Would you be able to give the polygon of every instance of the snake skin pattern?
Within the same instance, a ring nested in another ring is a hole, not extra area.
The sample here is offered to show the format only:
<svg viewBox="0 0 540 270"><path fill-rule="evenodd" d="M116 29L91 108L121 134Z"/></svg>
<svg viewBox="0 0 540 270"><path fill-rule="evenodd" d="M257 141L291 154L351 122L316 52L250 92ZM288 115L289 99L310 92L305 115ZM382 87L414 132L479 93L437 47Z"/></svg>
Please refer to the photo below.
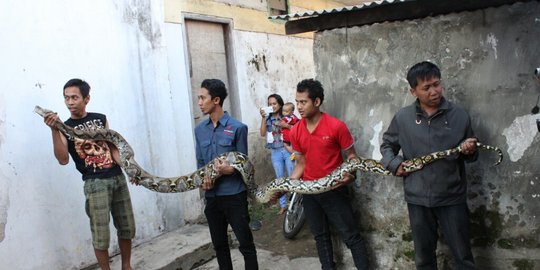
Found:
<svg viewBox="0 0 540 270"><path fill-rule="evenodd" d="M116 131L109 129L101 129L89 131L78 130L66 125L62 121L57 121L56 127L69 138L78 138L88 140L103 140L113 143L119 151L121 161L120 165L133 182L153 191L165 193L183 192L199 188L202 184L204 177L208 175L212 182L221 176L213 169L216 161L226 161L239 172L242 176L250 197L260 203L267 203L279 193L288 192L295 192L303 194L318 194L332 189L338 184L345 172L353 174L357 171L369 172L384 175L393 175L390 171L386 170L382 164L376 160L357 157L348 160L325 177L314 181L305 181L283 177L276 179L261 187L256 186L254 179L254 166L245 154L238 152L227 152L220 155L204 166L190 174L177 177L163 177L155 176L147 172L138 165L134 158L134 151L125 139ZM425 156L409 160L410 166L404 166L405 171L412 172L422 169L425 165L461 152L460 146L456 148L435 152ZM477 143L477 147L497 152L499 157L495 165L499 164L503 157L502 151L496 147ZM34 111L43 117L48 113L53 111L36 106Z"/></svg>

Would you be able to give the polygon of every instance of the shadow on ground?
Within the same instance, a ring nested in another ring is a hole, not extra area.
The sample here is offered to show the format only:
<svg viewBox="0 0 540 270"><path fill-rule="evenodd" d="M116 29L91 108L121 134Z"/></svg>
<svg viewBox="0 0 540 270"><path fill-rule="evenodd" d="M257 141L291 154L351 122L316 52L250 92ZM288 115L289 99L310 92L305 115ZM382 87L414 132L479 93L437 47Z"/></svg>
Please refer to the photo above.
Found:
<svg viewBox="0 0 540 270"><path fill-rule="evenodd" d="M302 257L317 257L315 242L309 230L309 226L306 221L302 229L294 239L288 239L284 237L282 228L284 215L278 214L279 210L276 206L259 206L261 205L251 207L251 215L253 220L260 220L262 224L261 228L257 231L253 231L254 239L256 247L270 251L276 254L285 255L292 259Z"/></svg>

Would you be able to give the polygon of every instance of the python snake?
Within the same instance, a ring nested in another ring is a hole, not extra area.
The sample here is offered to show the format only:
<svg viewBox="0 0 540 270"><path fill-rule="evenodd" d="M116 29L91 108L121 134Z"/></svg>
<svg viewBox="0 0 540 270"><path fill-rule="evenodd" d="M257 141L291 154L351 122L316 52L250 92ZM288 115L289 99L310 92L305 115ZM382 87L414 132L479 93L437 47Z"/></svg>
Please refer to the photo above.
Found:
<svg viewBox="0 0 540 270"><path fill-rule="evenodd" d="M358 157L350 159L344 162L327 176L313 181L306 181L284 177L275 179L264 186L258 187L254 180L254 166L245 154L238 152L227 152L220 155L204 166L190 174L177 177L161 177L152 175L140 167L134 158L134 151L125 139L117 132L111 129L81 130L70 127L58 120L54 126L69 138L75 137L86 140L103 140L113 143L120 152L121 166L132 182L156 192L168 193L183 192L199 188L202 184L205 176L209 177L211 181L216 181L220 176L214 168L216 161L226 161L240 173L248 191L249 196L260 203L265 203L275 198L275 194L286 192L295 192L303 194L317 194L330 190L339 184L344 172L353 174L357 171L371 172L383 175L393 175L379 161ZM460 146L443 151L439 151L404 162L409 165L404 166L405 172L413 172L422 169L425 165L461 152ZM489 150L497 152L499 158L495 165L499 164L503 157L502 151L496 147L477 143L478 148ZM48 113L53 111L36 106L34 111L43 117Z"/></svg>

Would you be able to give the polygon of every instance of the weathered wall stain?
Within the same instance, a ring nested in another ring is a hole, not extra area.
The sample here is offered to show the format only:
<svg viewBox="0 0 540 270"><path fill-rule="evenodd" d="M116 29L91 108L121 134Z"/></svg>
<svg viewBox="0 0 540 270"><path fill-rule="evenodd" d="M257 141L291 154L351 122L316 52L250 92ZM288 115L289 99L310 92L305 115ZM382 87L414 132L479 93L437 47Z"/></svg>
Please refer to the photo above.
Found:
<svg viewBox="0 0 540 270"><path fill-rule="evenodd" d="M136 25L142 34L151 45L152 49L160 48L161 44L161 31L157 23L153 20L152 7L152 2L149 0L133 0L125 6L123 12L123 20L127 23Z"/></svg>
<svg viewBox="0 0 540 270"><path fill-rule="evenodd" d="M535 137L537 135L538 131L536 127L536 119L540 117L536 115L526 115L517 117L512 121L511 125L504 129L502 133L506 138L506 144L508 145L507 152L508 156L512 162L516 162L520 160L526 150L531 147Z"/></svg>
<svg viewBox="0 0 540 270"><path fill-rule="evenodd" d="M259 72L263 71L268 71L268 68L266 62L266 56L263 54L256 54L249 60L247 64L249 66L253 65L256 69Z"/></svg>
<svg viewBox="0 0 540 270"><path fill-rule="evenodd" d="M481 44L487 47L490 47L493 51L493 53L496 60L498 56L497 53L497 43L498 41L496 37L493 33L489 33L486 38L485 42L483 41L482 40Z"/></svg>

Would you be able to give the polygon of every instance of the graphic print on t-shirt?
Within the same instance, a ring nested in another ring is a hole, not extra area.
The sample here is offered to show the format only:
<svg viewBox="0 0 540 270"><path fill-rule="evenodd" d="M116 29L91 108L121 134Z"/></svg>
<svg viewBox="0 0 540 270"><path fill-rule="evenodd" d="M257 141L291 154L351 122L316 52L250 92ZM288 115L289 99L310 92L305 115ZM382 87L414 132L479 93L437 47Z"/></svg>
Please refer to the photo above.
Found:
<svg viewBox="0 0 540 270"><path fill-rule="evenodd" d="M74 138L74 143L75 149L79 157L84 160L86 168L92 166L94 172L98 169L110 169L113 165L113 161L110 148L106 141L101 141L85 140L77 138ZM95 119L73 127L76 129L83 130L93 130L100 129L104 128L104 125L100 119Z"/></svg>

